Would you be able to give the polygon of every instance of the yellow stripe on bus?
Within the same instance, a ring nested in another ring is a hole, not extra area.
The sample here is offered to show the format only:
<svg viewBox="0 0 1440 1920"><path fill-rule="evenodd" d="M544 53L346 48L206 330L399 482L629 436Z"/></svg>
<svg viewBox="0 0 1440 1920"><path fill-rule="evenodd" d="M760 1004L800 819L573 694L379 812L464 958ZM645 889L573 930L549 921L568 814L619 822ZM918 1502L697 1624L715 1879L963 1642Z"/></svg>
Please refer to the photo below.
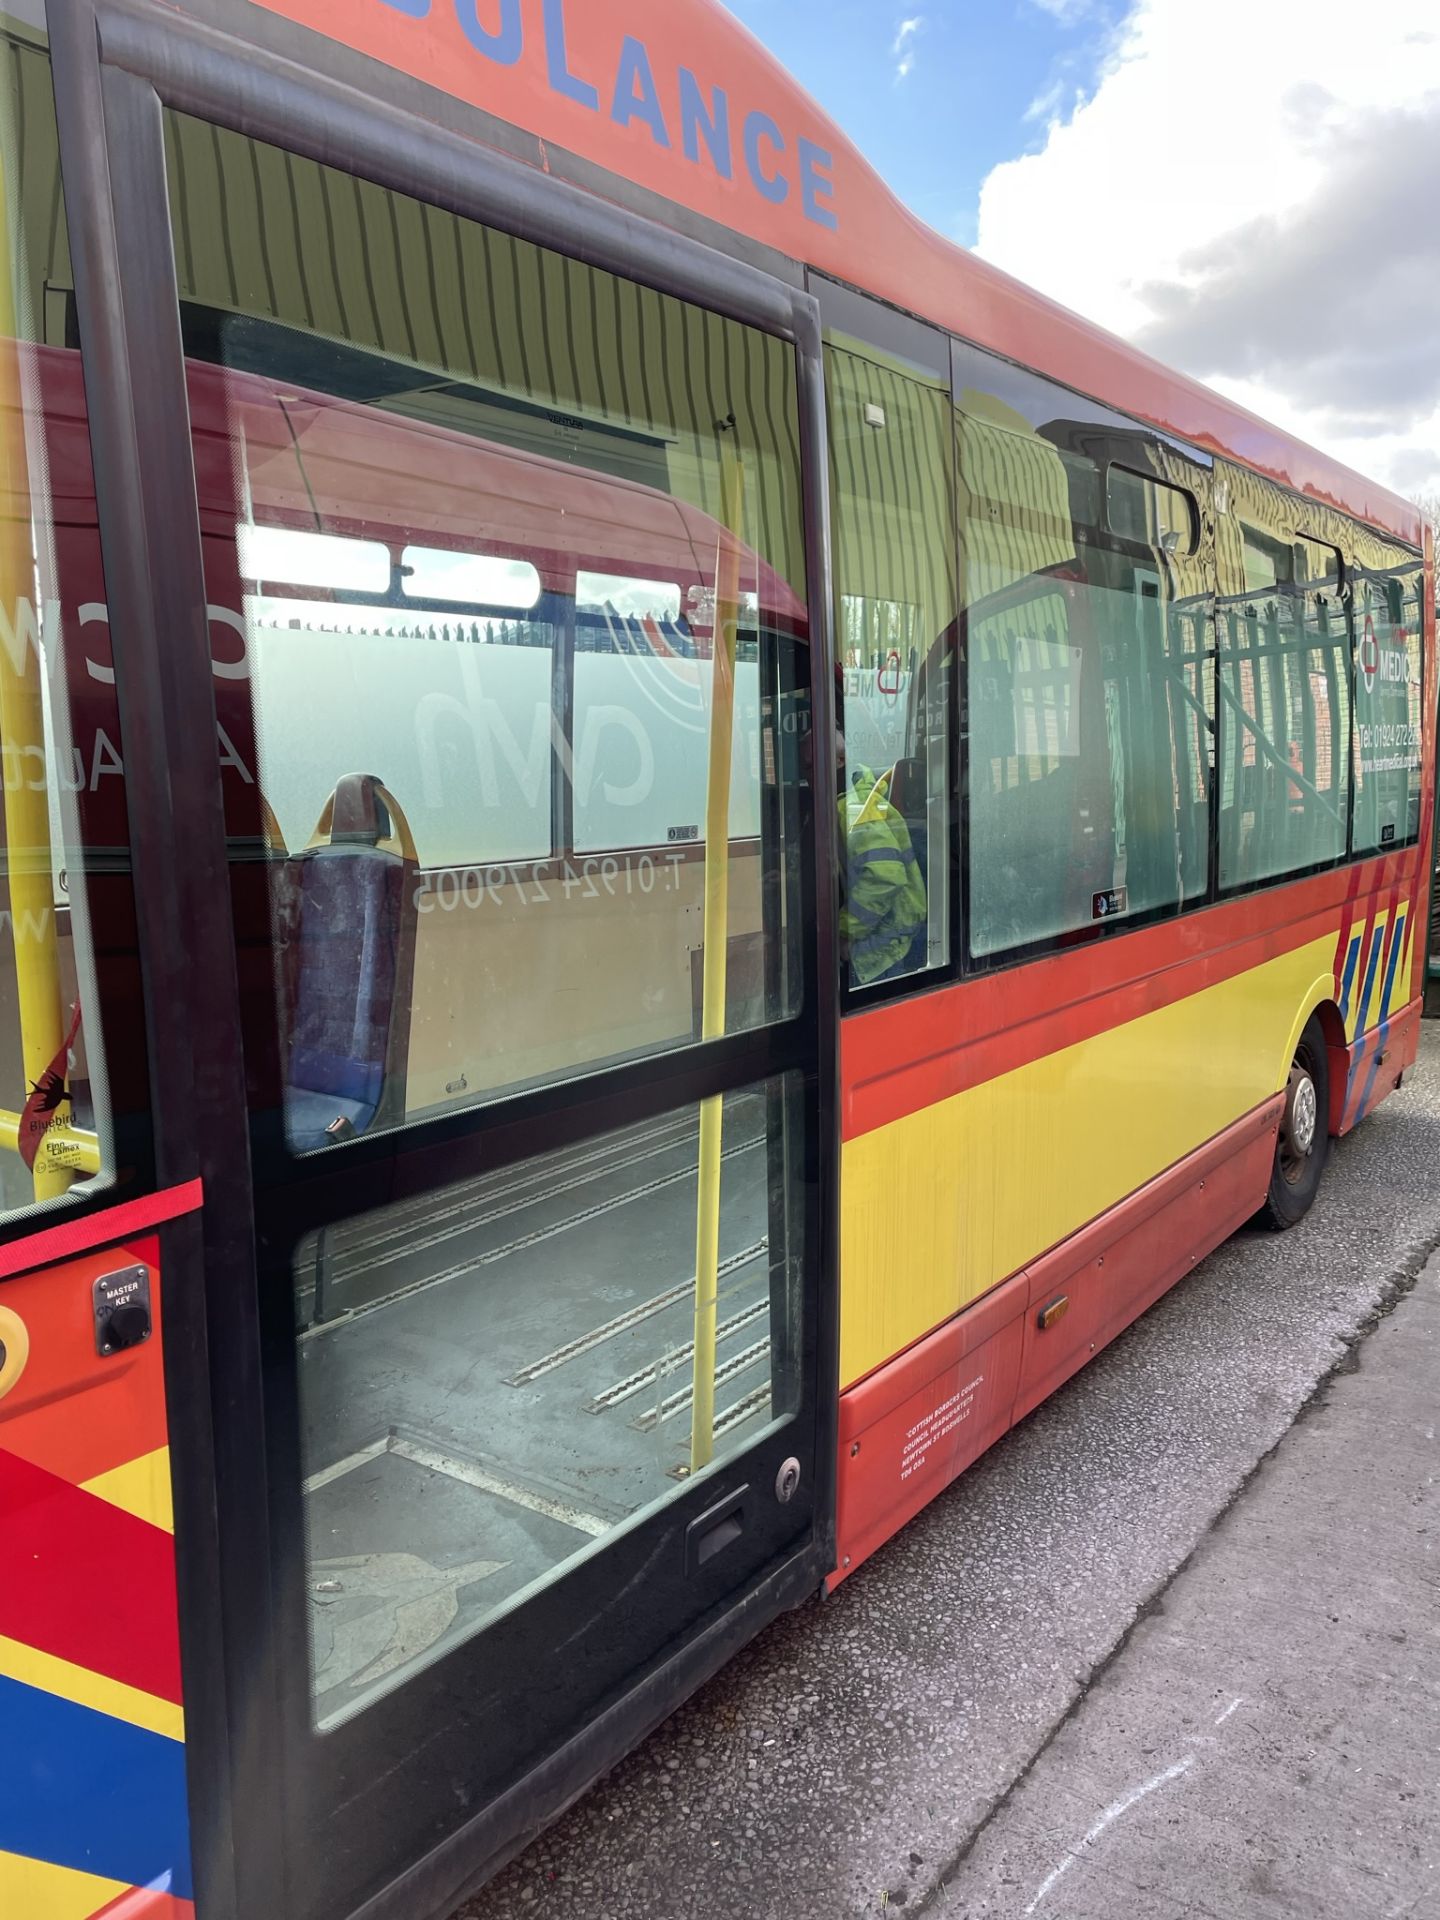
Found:
<svg viewBox="0 0 1440 1920"><path fill-rule="evenodd" d="M26 1856L0 1851L0 1915L12 1920L87 1920L130 1890L130 1885Z"/></svg>
<svg viewBox="0 0 1440 1920"><path fill-rule="evenodd" d="M180 1706L0 1634L0 1676L179 1742L184 1740L183 1710ZM29 1913L27 1908L9 1909L0 1899L0 1915Z"/></svg>
<svg viewBox="0 0 1440 1920"><path fill-rule="evenodd" d="M163 1446L132 1461L96 1476L83 1484L85 1490L173 1534L173 1510L168 1446Z"/></svg>
<svg viewBox="0 0 1440 1920"><path fill-rule="evenodd" d="M846 1142L842 1151L841 1382L849 1386L1150 1180L1284 1086L1301 1027L1316 1005L1333 998L1333 933L1217 985L1040 1059Z"/></svg>

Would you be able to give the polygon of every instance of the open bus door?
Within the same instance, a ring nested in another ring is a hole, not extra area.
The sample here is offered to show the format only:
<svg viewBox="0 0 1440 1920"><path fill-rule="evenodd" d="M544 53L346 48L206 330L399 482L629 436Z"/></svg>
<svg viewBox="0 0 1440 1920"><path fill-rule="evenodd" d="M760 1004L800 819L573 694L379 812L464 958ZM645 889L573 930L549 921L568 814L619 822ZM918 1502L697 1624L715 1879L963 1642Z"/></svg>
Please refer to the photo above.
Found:
<svg viewBox="0 0 1440 1920"><path fill-rule="evenodd" d="M124 473L99 502L121 498L150 553L147 618L110 599L117 680L164 635L166 748L192 971L194 1078L246 1104L198 1103L191 1147L206 1177L198 1262L172 1283L210 1330L170 1360L171 1402L207 1406L212 1465L177 1462L177 1562L191 1670L211 1675L188 1722L199 1908L248 1920L441 1911L666 1712L764 1619L819 1587L833 1554L835 982L830 794L811 726L827 738L818 323L807 296L709 255L512 174L430 128L397 145L340 92L264 107L240 65L174 63L186 29L166 22L105 71L105 134L126 153L112 213L88 238L121 292L117 309L77 267L80 336L130 366L134 389L92 388L90 427ZM354 304L378 245L433 247L437 235L506 301L465 300L454 275L384 281L397 298ZM278 236L267 183L287 177L332 233L303 259ZM320 167L307 128L342 126L357 178ZM205 119L155 115L151 83ZM69 135L84 170L100 129ZM340 276L320 325L319 270Z"/></svg>

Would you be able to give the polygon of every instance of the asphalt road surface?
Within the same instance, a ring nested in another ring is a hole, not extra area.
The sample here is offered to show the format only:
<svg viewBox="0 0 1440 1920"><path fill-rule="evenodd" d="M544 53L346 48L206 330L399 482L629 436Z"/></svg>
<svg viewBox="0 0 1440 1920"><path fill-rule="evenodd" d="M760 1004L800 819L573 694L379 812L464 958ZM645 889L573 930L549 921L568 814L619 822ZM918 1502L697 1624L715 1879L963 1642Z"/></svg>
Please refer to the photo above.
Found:
<svg viewBox="0 0 1440 1920"><path fill-rule="evenodd" d="M1292 1914L1328 1920L1369 1912L1440 1916L1440 1881L1417 1879L1398 1904L1365 1904L1349 1883L1334 1905L1321 1887L1298 1906L1274 1882L1237 1883L1207 1900L1203 1854L1192 1866L1194 1906L1124 1877L1100 1893L1086 1858L1032 1910L1041 1881L1125 1793L1179 1761L1136 1752L1117 1790L1095 1768L1105 1729L1086 1745L1081 1733L1115 1686L1147 1676L1146 1632L1207 1568L1290 1458L1280 1443L1322 1413L1379 1320L1391 1343L1429 1251L1440 1243L1440 1031L1426 1027L1419 1065L1403 1090L1334 1151L1319 1201L1305 1223L1284 1237L1247 1232L1229 1242L884 1548L836 1593L779 1621L456 1916L458 1920L507 1920L532 1910L560 1920L835 1920L903 1909L984 1920L1098 1913L1138 1920L1182 1910L1236 1920ZM1269 1581L1274 1618L1301 1607L1304 1574L1295 1554L1253 1555L1251 1587ZM1155 1791L1143 1810L1162 1839L1178 1805ZM1414 1790L1415 1752L1395 1753L1396 1797ZM1432 1739L1420 1784L1431 1805L1440 1767ZM1246 1810L1210 1807L1220 1841ZM1356 1845L1338 1817L1327 1843L1338 1856ZM1016 1835L1028 1820L1036 1845L1017 1867ZM1317 1637L1310 1666L1323 1676L1327 1644ZM1334 1624L1370 1604L1361 1590ZM1356 1445L1385 1446L1373 1424Z"/></svg>

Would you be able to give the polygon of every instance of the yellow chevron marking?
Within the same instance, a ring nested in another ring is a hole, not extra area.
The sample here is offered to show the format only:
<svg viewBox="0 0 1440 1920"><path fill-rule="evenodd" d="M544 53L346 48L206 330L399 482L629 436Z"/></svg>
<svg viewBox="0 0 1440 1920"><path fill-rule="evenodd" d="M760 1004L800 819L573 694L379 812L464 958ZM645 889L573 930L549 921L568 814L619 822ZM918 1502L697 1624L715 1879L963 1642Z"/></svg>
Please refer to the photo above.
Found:
<svg viewBox="0 0 1440 1920"><path fill-rule="evenodd" d="M1378 1018L1379 999L1383 988L1384 967L1383 963L1385 942L1390 916L1382 910L1376 916L1370 951L1363 954L1366 970L1370 975L1369 989L1363 1008L1358 1009L1357 1036L1368 1033ZM1365 983L1363 975L1360 984L1363 990ZM1374 959L1373 972L1371 968L1372 955Z"/></svg>
<svg viewBox="0 0 1440 1920"><path fill-rule="evenodd" d="M83 1484L85 1490L166 1531L173 1533L173 1511L168 1447L163 1446L147 1454L95 1477Z"/></svg>
<svg viewBox="0 0 1440 1920"><path fill-rule="evenodd" d="M19 1920L87 1920L130 1889L130 1885L40 1860L0 1851L0 1914Z"/></svg>
<svg viewBox="0 0 1440 1920"><path fill-rule="evenodd" d="M0 1634L0 1675L179 1742L184 1738L183 1712L180 1706ZM0 1915L29 1915L30 1908L8 1907L0 1897ZM0 1893L5 1884L0 1874Z"/></svg>

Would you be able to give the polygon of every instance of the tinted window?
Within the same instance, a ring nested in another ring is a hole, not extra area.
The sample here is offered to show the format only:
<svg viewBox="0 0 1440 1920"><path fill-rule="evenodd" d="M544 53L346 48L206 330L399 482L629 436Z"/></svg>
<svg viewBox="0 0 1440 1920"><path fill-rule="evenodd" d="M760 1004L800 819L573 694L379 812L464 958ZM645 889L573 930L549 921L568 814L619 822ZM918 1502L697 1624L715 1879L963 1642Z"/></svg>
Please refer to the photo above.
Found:
<svg viewBox="0 0 1440 1920"><path fill-rule="evenodd" d="M1181 489L1113 463L1107 472L1107 511L1110 530L1127 541L1186 557L1195 554L1198 540L1198 521L1192 497Z"/></svg>
<svg viewBox="0 0 1440 1920"><path fill-rule="evenodd" d="M959 467L968 750L969 945L975 957L994 955L1108 921L1198 900L1208 885L1207 778L1208 586L1193 552L1194 504L1186 490L1138 473L1147 451L1137 435L1132 469L1109 464L1108 515L1106 469L1091 428L1069 416L1070 395L1052 389L1053 414L1038 430L995 392L973 387L960 394Z"/></svg>
<svg viewBox="0 0 1440 1920"><path fill-rule="evenodd" d="M1381 850L1415 837L1419 828L1422 703L1421 602L1423 577L1418 559L1383 574L1368 574L1358 582L1355 609L1354 849L1357 853Z"/></svg>
<svg viewBox="0 0 1440 1920"><path fill-rule="evenodd" d="M952 781L950 766L950 668L955 612L952 466L947 385L876 353L831 348L826 353L838 661L841 669L842 717L837 776L840 828L845 845L841 930L849 986L861 988L920 972L947 961Z"/></svg>
<svg viewBox="0 0 1440 1920"><path fill-rule="evenodd" d="M1243 886L1339 859L1346 851L1349 802L1348 741L1350 720L1349 625L1340 554L1322 542L1288 536L1279 522L1290 503L1274 489L1271 501L1253 478L1245 483L1251 509L1271 507L1275 523L1223 520L1220 547L1221 598L1218 613L1220 782L1219 873L1221 887Z"/></svg>

